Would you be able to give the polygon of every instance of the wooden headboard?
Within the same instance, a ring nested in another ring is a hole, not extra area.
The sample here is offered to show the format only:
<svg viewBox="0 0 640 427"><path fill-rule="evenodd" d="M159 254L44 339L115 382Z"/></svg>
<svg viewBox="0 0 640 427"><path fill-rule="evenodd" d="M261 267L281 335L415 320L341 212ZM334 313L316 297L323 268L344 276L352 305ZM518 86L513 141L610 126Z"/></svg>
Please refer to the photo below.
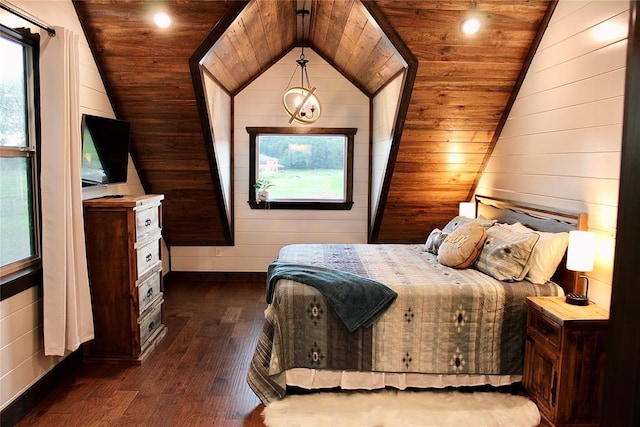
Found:
<svg viewBox="0 0 640 427"><path fill-rule="evenodd" d="M537 231L552 232L559 232L575 230L587 230L587 214L562 210L531 204L503 199L477 195L475 198L477 215L503 223L512 223L519 222ZM575 292L579 273L566 269L566 253L552 279L556 283L563 287L566 293Z"/></svg>

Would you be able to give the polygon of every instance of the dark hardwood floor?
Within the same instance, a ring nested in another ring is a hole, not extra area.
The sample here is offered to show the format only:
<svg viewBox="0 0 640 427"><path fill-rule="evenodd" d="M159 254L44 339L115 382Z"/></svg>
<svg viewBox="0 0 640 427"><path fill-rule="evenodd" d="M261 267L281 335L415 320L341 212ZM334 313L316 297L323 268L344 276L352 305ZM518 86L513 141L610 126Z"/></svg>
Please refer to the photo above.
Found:
<svg viewBox="0 0 640 427"><path fill-rule="evenodd" d="M20 421L19 426L229 426L264 427L261 413L263 407L246 383L245 377L264 318L264 281L240 282L181 281L167 280L165 288L164 318L168 333L152 354L139 366L84 364L78 367L68 379L51 393Z"/></svg>

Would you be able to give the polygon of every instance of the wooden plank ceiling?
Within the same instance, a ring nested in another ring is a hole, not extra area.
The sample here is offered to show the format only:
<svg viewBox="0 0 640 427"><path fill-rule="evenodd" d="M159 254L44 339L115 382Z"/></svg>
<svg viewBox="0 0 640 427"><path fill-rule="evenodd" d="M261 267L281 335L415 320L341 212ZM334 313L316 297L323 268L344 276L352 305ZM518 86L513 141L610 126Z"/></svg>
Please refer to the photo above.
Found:
<svg viewBox="0 0 640 427"><path fill-rule="evenodd" d="M379 242L422 241L431 229L443 226L458 211L458 202L469 200L497 139L506 110L525 60L544 20L545 13L552 4L547 1L402 1L388 0L375 2L395 30L418 60L419 66L386 201L378 238ZM460 30L461 23L468 15L476 15L482 22L483 28L473 36L465 36Z"/></svg>
<svg viewBox="0 0 640 427"><path fill-rule="evenodd" d="M235 94L295 46L303 42L300 16L296 16L298 7L303 7L311 13L305 16L305 28L304 43L331 63L356 86L370 97L403 69L403 62L375 23L369 17L368 13L359 0L324 1L318 0L298 2L290 1L255 0L250 2L240 16L216 42L201 63L228 92Z"/></svg>
<svg viewBox="0 0 640 427"><path fill-rule="evenodd" d="M401 69L404 63L383 34L381 28L391 28L418 60L418 70L404 126L387 191L383 196L375 242L420 242L433 227L441 227L457 210L458 202L469 198L489 157L514 88L550 4L548 0L430 1L418 0L365 2L368 10L376 10L386 22L375 22L358 0L309 0L308 44L370 97ZM204 139L189 68L189 59L210 34L221 33L212 40L212 49L204 56L203 64L232 95L238 92L301 41L297 14L298 2L266 0L247 2L181 0L157 3L146 1L83 0L73 1L103 77L117 117L132 122L132 155L147 193L165 193L164 214L165 236L169 245L223 245L231 242L217 175ZM175 21L168 31L155 28L151 20L154 5L162 5ZM472 12L483 20L483 29L472 38L459 32L462 20ZM238 19L232 22L227 18L239 13Z"/></svg>

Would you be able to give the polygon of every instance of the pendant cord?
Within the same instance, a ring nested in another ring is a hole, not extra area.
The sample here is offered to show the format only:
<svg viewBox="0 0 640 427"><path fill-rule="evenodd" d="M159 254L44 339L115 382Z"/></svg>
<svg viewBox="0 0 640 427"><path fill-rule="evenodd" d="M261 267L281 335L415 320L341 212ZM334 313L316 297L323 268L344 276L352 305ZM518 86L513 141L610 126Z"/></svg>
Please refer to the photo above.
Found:
<svg viewBox="0 0 640 427"><path fill-rule="evenodd" d="M289 88L299 66L301 69L301 87L305 88L304 81L306 76L307 87L311 87L307 69L306 64L309 62L307 61L304 53L305 45L305 15L309 13L308 11L303 9L299 12L302 16L302 38L301 55L297 61L297 65L293 72L289 81L286 88Z"/></svg>
<svg viewBox="0 0 640 427"><path fill-rule="evenodd" d="M305 37L305 12L303 9L302 14L302 46L301 57L304 58Z"/></svg>

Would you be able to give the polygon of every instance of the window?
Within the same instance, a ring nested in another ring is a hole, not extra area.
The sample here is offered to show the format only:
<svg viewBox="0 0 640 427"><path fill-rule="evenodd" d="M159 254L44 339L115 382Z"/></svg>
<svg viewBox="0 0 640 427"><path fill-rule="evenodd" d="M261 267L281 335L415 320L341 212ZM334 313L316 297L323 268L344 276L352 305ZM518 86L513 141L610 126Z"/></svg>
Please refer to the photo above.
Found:
<svg viewBox="0 0 640 427"><path fill-rule="evenodd" d="M0 25L0 60L3 64L0 74L0 271L3 287L3 299L6 295L4 285L19 276L19 272L39 268L40 252L38 203L38 171L37 152L39 133L38 36L22 34Z"/></svg>
<svg viewBox="0 0 640 427"><path fill-rule="evenodd" d="M351 209L353 202L353 153L355 128L254 128L246 128L250 136L250 154L249 203L252 209ZM268 196L256 184L267 183Z"/></svg>

